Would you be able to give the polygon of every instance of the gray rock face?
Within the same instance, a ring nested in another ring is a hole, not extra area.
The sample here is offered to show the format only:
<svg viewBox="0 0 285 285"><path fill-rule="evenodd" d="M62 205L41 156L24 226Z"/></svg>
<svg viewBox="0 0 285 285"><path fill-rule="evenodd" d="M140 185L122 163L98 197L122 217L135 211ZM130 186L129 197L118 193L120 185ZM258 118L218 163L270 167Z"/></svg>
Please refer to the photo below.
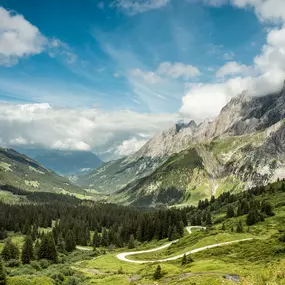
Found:
<svg viewBox="0 0 285 285"><path fill-rule="evenodd" d="M261 97L249 97L245 92L230 101L221 111L218 117L213 121L205 121L198 125L193 120L186 124L180 122L169 129L157 134L137 152L129 157L105 164L100 168L78 180L79 185L88 188L111 193L121 189L128 189L128 183L136 181L151 174L167 161L169 157L194 145L203 159L205 170L210 179L216 179L223 176L228 175L245 183L245 188L278 177L285 161L284 154L285 133L282 121L285 117L285 88L280 92ZM230 153L216 155L202 146L216 140L221 140L232 137L235 144L240 136L244 136L248 139L259 132L265 132L260 145L246 144L242 150L239 145L232 145ZM274 159L279 161L268 170L268 165Z"/></svg>

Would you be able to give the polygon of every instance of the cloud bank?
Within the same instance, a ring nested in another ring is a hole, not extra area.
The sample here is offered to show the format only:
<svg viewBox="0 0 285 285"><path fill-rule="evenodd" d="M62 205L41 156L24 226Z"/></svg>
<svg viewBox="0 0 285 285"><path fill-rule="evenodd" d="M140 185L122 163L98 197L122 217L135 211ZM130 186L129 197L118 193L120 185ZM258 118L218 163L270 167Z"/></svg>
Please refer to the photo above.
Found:
<svg viewBox="0 0 285 285"><path fill-rule="evenodd" d="M0 144L12 146L31 146L58 149L91 150L115 141L118 146L117 150L118 154L123 155L129 154L136 151L146 142L146 138L176 122L178 118L177 114L156 114L138 113L125 110L119 111L105 112L95 109L73 109L53 108L48 104L22 104L18 105L1 103L0 106Z"/></svg>

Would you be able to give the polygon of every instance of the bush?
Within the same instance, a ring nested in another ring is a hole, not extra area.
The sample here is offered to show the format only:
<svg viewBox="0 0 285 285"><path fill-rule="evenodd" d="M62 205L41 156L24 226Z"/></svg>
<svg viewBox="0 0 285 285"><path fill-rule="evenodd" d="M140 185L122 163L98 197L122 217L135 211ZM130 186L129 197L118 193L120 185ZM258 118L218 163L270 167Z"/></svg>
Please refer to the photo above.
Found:
<svg viewBox="0 0 285 285"><path fill-rule="evenodd" d="M30 264L34 269L38 270L38 271L42 269L42 268L39 262L37 261L31 261Z"/></svg>
<svg viewBox="0 0 285 285"><path fill-rule="evenodd" d="M8 261L6 265L8 266L6 267L18 267L20 264L19 260L15 259L12 259Z"/></svg>
<svg viewBox="0 0 285 285"><path fill-rule="evenodd" d="M80 285L81 281L77 278L73 277L69 277L67 281L62 284L67 285Z"/></svg>
<svg viewBox="0 0 285 285"><path fill-rule="evenodd" d="M158 265L155 271L153 276L155 280L156 279L157 280L161 278L163 275L161 271L161 267L162 266Z"/></svg>
<svg viewBox="0 0 285 285"><path fill-rule="evenodd" d="M48 268L51 264L49 260L45 259L40 259L42 260L39 260L40 267L43 269L44 269Z"/></svg>
<svg viewBox="0 0 285 285"><path fill-rule="evenodd" d="M57 284L61 284L64 280L65 278L63 274L58 272L54 273L49 277L52 278L56 283Z"/></svg>

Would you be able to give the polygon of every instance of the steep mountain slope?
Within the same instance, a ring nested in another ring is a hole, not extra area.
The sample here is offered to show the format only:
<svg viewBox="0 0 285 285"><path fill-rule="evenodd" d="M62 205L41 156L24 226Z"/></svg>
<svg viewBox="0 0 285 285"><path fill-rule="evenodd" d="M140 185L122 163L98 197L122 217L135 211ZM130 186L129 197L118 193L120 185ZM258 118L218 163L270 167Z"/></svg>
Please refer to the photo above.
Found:
<svg viewBox="0 0 285 285"><path fill-rule="evenodd" d="M73 193L79 193L83 194L86 192L76 186L72 185L70 181L65 178L58 175L50 170L46 169L37 162L24 155L21 154L12 149L0 148L0 185L8 184L25 190L32 191L39 191L59 193L64 193L68 192Z"/></svg>
<svg viewBox="0 0 285 285"><path fill-rule="evenodd" d="M98 167L103 163L95 154L89 151L72 151L54 150L38 149L16 148L17 151L25 154L42 164L46 168L50 169L61 175L70 175L88 172L89 171Z"/></svg>
<svg viewBox="0 0 285 285"><path fill-rule="evenodd" d="M215 161L215 165L220 169L218 177L222 176L225 181L225 185L233 183L231 175L235 175L236 170L226 171L239 162L234 160L240 158L231 155L232 161L225 165L207 145L213 141L217 140L219 145L235 143L234 145L239 144L239 136L244 136L244 140L250 140L251 135L255 135L266 130L272 132L268 128L281 121L285 116L285 87L280 92L261 97L249 97L245 92L239 96L231 100L222 110L219 116L212 122L206 121L197 126L192 120L189 124L177 124L168 130L156 135L136 153L129 157L103 165L102 167L83 177L78 180L79 185L105 192L114 192L121 189L121 194L127 191L135 192L139 189L144 192L141 181L150 181L146 178L150 175L155 182L154 176L158 167L164 167L172 155L190 147L194 148L199 156L203 158L203 165L208 175L207 185L215 185L216 174L212 175L213 169L209 171L208 162ZM259 157L262 151L254 145L251 154L253 156ZM249 154L248 149L242 153L233 147L233 152L241 155L245 155ZM206 172L200 173L196 177L207 177ZM273 153L274 159L278 159L279 153ZM134 201L127 196L121 200ZM191 170L195 175L197 172L196 168ZM263 144L260 149L267 148ZM238 178L233 179L238 180L237 184L241 184ZM197 187L198 183L190 183ZM208 195L214 191L206 191ZM256 164L263 162L259 159ZM265 138L260 142L263 143Z"/></svg>
<svg viewBox="0 0 285 285"><path fill-rule="evenodd" d="M265 185L270 182L285 178L285 119L262 131L240 136L227 136L214 140L209 143L197 144L192 145L188 149L173 155L162 165L155 170L152 174L128 185L113 196L111 201L115 201L125 204L133 204L143 206L155 206L161 203L164 204L187 203L196 204L200 199L211 198L212 195L218 196L225 191L232 191L237 192L248 189L254 186Z"/></svg>

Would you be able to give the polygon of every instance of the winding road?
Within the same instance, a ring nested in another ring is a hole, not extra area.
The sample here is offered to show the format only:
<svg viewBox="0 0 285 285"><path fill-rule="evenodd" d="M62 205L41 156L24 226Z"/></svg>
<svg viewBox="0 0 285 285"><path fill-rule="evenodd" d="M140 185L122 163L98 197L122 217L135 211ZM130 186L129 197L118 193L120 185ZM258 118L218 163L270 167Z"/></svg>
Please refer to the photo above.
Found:
<svg viewBox="0 0 285 285"><path fill-rule="evenodd" d="M220 243L206 246L189 251L182 254L164 259L154 260L132 260L127 258L127 256L153 252L158 251L164 249L168 247L172 244L177 242L178 240L173 241L162 246L153 249L141 251L128 252L124 252L119 254L116 256L119 260L127 262L140 264L147 263L163 262L175 260L182 258L184 254L188 255L194 253L208 249L212 248L231 244L249 240L252 240L252 238L245 238L247 239L242 239L233 241L225 242ZM192 229L205 229L204 227L194 226L187 226L186 229L190 235L192 233Z"/></svg>

